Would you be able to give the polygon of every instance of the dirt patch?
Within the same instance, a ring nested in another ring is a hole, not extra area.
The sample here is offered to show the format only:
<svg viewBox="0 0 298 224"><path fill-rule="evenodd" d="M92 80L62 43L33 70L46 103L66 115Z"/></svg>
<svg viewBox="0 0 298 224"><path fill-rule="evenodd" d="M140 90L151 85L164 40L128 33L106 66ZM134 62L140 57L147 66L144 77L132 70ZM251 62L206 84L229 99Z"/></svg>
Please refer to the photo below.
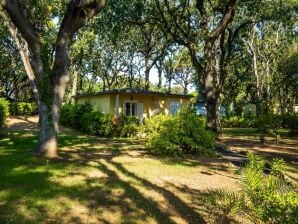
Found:
<svg viewBox="0 0 298 224"><path fill-rule="evenodd" d="M28 117L24 116L10 116L6 121L6 125L4 129L5 130L10 131L14 131L31 130L37 130L38 126L38 116L32 116Z"/></svg>

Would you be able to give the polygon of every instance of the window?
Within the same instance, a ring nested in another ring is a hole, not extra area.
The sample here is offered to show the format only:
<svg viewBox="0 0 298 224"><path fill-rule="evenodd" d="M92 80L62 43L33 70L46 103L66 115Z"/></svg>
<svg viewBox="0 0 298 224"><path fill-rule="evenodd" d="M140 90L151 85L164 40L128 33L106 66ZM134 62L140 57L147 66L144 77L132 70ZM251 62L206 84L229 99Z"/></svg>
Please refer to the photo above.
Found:
<svg viewBox="0 0 298 224"><path fill-rule="evenodd" d="M137 103L125 103L125 115L128 116L137 116Z"/></svg>
<svg viewBox="0 0 298 224"><path fill-rule="evenodd" d="M170 114L175 115L179 110L181 105L180 102L176 101L171 101L170 104Z"/></svg>

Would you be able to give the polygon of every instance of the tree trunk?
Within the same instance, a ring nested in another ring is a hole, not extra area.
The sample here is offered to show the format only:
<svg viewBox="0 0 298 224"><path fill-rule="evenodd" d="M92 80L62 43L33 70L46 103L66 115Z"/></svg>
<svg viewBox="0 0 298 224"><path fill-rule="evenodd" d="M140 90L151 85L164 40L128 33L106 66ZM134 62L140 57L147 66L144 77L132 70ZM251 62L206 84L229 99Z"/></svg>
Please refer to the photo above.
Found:
<svg viewBox="0 0 298 224"><path fill-rule="evenodd" d="M217 110L218 108L218 104L219 94L216 94L214 84L212 68L212 52L213 44L211 41L207 41L205 45L205 51L204 49L205 59L206 62L203 77L204 80L202 80L204 89L202 93L205 97L206 103L207 116L206 127L207 129L219 134L221 133L221 129L220 122L218 116Z"/></svg>
<svg viewBox="0 0 298 224"><path fill-rule="evenodd" d="M150 86L149 77L150 73L149 58L145 57L145 90L149 90Z"/></svg>
<svg viewBox="0 0 298 224"><path fill-rule="evenodd" d="M162 72L160 69L158 72L158 84L157 86L160 90L162 86Z"/></svg>
<svg viewBox="0 0 298 224"><path fill-rule="evenodd" d="M169 78L168 81L168 93L171 93L172 83L172 78Z"/></svg>
<svg viewBox="0 0 298 224"><path fill-rule="evenodd" d="M43 103L42 102L38 108L39 112L40 128L38 143L36 147L35 152L37 155L43 155L49 158L53 158L57 156L57 139L58 133L56 129L55 130L55 126L58 126L58 120L54 118L52 110L52 108L47 105Z"/></svg>
<svg viewBox="0 0 298 224"><path fill-rule="evenodd" d="M77 89L78 77L78 73L77 66L74 66L73 77L72 89L71 98L71 103L74 104L75 104L75 97L77 94Z"/></svg>

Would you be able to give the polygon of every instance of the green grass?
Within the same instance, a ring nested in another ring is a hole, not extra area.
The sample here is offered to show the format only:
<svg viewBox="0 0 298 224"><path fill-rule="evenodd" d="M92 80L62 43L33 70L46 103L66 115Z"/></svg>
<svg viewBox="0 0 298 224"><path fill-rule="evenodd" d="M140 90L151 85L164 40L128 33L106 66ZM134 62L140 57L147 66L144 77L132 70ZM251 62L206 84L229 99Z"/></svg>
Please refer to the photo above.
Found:
<svg viewBox="0 0 298 224"><path fill-rule="evenodd" d="M0 223L113 223L214 223L213 217L204 203L204 192L215 188L233 191L239 189L239 180L234 168L228 163L218 158L204 159L193 157L175 158L155 157L145 152L144 140L130 139L104 139L65 131L59 138L59 160L50 160L34 156L32 150L37 142L36 132L30 131L20 131L16 132L0 133ZM251 135L257 137L256 129L225 129L225 135L230 135L232 139L241 139Z"/></svg>
<svg viewBox="0 0 298 224"><path fill-rule="evenodd" d="M50 160L33 156L32 151L37 141L36 132L10 132L5 136L1 135L0 142L0 223L186 223L203 223L202 212L192 207L191 202L182 196L178 198L177 193L189 194L186 187L173 186L173 182L178 184L183 178L188 180L202 169L200 162L188 160L154 158L141 151L144 147L144 142L132 139L98 139L93 137L81 135L61 135L59 141L59 154L62 158L55 160ZM157 178L169 178L164 181L171 183L173 192L158 183Z"/></svg>
<svg viewBox="0 0 298 224"><path fill-rule="evenodd" d="M223 134L228 136L239 137L243 137L248 136L253 137L257 137L260 135L257 129L255 128L224 128L223 130ZM280 129L276 132L281 136L288 137L288 136L292 136L292 134L290 130L288 129ZM273 136L272 131L269 131L269 132L267 135L271 137Z"/></svg>

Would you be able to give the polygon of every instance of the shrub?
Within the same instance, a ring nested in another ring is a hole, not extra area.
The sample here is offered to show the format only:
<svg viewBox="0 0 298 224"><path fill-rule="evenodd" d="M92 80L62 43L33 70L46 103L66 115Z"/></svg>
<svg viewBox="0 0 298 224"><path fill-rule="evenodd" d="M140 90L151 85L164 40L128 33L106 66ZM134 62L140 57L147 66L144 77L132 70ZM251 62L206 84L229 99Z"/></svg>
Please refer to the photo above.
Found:
<svg viewBox="0 0 298 224"><path fill-rule="evenodd" d="M108 137L112 136L113 132L113 127L112 118L111 116L98 111L94 111L90 112L85 112L81 118L81 130L85 132L103 137Z"/></svg>
<svg viewBox="0 0 298 224"><path fill-rule="evenodd" d="M255 122L256 118L253 116L248 117L234 116L227 116L222 118L222 126L226 128L245 128L254 127L256 126Z"/></svg>
<svg viewBox="0 0 298 224"><path fill-rule="evenodd" d="M65 104L67 105L63 105L61 109L60 119L60 123L65 126L74 127L75 127L77 122L79 122L75 119L75 115L77 108L77 106L75 105Z"/></svg>
<svg viewBox="0 0 298 224"><path fill-rule="evenodd" d="M248 205L253 216L256 220L260 220L264 222L277 223L298 223L298 195L295 191L285 180L283 176L284 168L284 162L279 159L274 159L270 167L271 167L270 174L266 176L263 171L265 167L265 161L259 156L251 154L249 156L249 162L244 170L243 175L242 183L245 194L248 200Z"/></svg>
<svg viewBox="0 0 298 224"><path fill-rule="evenodd" d="M272 130L272 134L274 135L276 143L277 143L278 137L278 129L282 127L282 118L280 115L274 114L267 114L263 115L260 115L256 120L256 124L258 128L258 130L260 134L261 142L264 143L264 138L265 134L270 132L270 130Z"/></svg>
<svg viewBox="0 0 298 224"><path fill-rule="evenodd" d="M204 123L203 119L196 115L195 111L190 109L179 113L175 116L171 116L159 115L152 118L147 121L145 127L145 131L148 135L148 140L147 145L150 151L156 154L169 155L179 155L183 153L187 153L205 155L214 155L215 140L215 136L211 131L206 131L204 127Z"/></svg>
<svg viewBox="0 0 298 224"><path fill-rule="evenodd" d="M203 200L204 204L210 212L210 214L214 216L215 221L214 223L222 224L223 223L235 223L233 222L232 222L232 218L236 215L238 215L245 216L246 214L245 195L240 193L233 192L229 192L224 190L209 190L205 193L202 196L201 200Z"/></svg>
<svg viewBox="0 0 298 224"><path fill-rule="evenodd" d="M117 127L118 131L116 131L115 135L121 137L129 137L134 136L138 133L140 124L140 121L138 117L132 116L121 116L120 119L120 126ZM118 135L116 134L119 133Z"/></svg>
<svg viewBox="0 0 298 224"><path fill-rule="evenodd" d="M10 108L11 114L16 115L20 115L24 116L37 114L37 107L36 103L18 102L12 102Z"/></svg>
<svg viewBox="0 0 298 224"><path fill-rule="evenodd" d="M118 121L114 123L111 115L105 114L102 112L92 110L92 105L89 103L79 105L71 105L67 104L62 106L61 112L60 123L65 126L73 127L87 133L97 135L103 137L109 137L113 136L118 137L128 137L136 135L138 131L139 125L139 119L136 117L121 116Z"/></svg>
<svg viewBox="0 0 298 224"><path fill-rule="evenodd" d="M91 104L90 103L86 103L84 104L73 105L67 104L63 105L61 109L60 121L62 125L63 125L75 128L80 128L83 124L81 121L81 119L85 112L86 113L91 112L93 108Z"/></svg>
<svg viewBox="0 0 298 224"><path fill-rule="evenodd" d="M0 127L4 125L5 123L6 118L9 116L9 103L6 99L2 98L0 98Z"/></svg>
<svg viewBox="0 0 298 224"><path fill-rule="evenodd" d="M298 114L286 114L282 116L282 123L283 127L291 130L291 132L296 133L298 132Z"/></svg>
<svg viewBox="0 0 298 224"><path fill-rule="evenodd" d="M147 132L148 136L147 146L150 151L155 154L162 155L171 155L173 156L182 154L182 150L177 143L179 140L179 125L177 117L174 117L162 115L158 115L148 120L145 127L145 131Z"/></svg>
<svg viewBox="0 0 298 224"><path fill-rule="evenodd" d="M269 174L265 174L264 172L267 162L260 156L249 154L249 160L246 166L242 171L242 193L232 193L225 191L208 191L205 195L206 204L209 210L216 215L217 223L222 220L230 221L231 216L238 214L242 216L248 214L254 223L277 223L281 224L294 223L298 223L298 195L293 186L286 182L284 175L284 161L280 159L273 159L269 166L270 170Z"/></svg>

